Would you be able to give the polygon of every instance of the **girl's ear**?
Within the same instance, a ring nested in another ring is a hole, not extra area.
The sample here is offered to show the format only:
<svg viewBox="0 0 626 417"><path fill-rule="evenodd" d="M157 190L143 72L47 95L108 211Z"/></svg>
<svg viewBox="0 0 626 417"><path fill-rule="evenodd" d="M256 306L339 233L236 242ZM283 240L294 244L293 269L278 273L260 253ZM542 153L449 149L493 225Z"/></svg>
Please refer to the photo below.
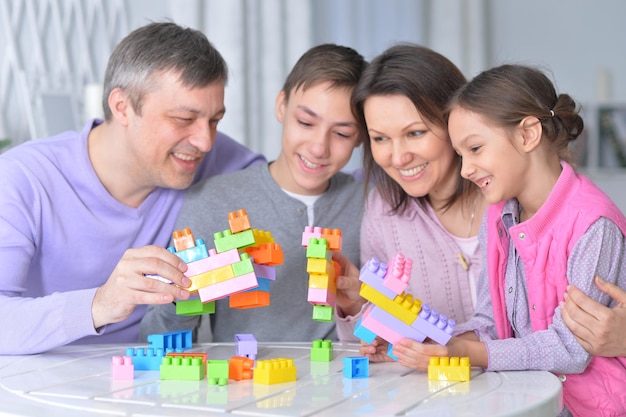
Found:
<svg viewBox="0 0 626 417"><path fill-rule="evenodd" d="M282 124L283 123L285 111L287 103L287 98L285 93L282 89L277 96L275 106L275 112L277 120Z"/></svg>
<svg viewBox="0 0 626 417"><path fill-rule="evenodd" d="M526 116L520 123L520 130L522 142L522 149L527 152L529 152L533 150L540 144L542 136L542 126L540 121L538 118L531 116Z"/></svg>

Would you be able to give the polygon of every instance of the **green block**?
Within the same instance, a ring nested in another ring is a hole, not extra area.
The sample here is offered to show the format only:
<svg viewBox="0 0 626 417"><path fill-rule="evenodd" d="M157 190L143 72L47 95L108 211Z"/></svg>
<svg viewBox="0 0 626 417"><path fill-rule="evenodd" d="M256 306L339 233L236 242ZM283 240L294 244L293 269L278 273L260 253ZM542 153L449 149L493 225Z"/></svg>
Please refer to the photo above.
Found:
<svg viewBox="0 0 626 417"><path fill-rule="evenodd" d="M326 322L332 322L334 314L332 306L318 305L313 305L313 311L312 318L317 321Z"/></svg>
<svg viewBox="0 0 626 417"><path fill-rule="evenodd" d="M204 303L199 299L192 299L190 300L181 300L176 302L176 314L178 315L191 316L207 314L213 314L215 311L215 301Z"/></svg>
<svg viewBox="0 0 626 417"><path fill-rule="evenodd" d="M317 339L312 342L311 355L311 362L331 362L333 357L332 340L325 340Z"/></svg>
<svg viewBox="0 0 626 417"><path fill-rule="evenodd" d="M198 381L203 379L205 374L205 369L202 358L188 357L180 357L164 356L160 368L160 379L165 380L193 380Z"/></svg>
<svg viewBox="0 0 626 417"><path fill-rule="evenodd" d="M241 261L232 264L233 272L236 277L244 275L250 273L254 272L253 266L248 254L243 252L240 256Z"/></svg>
<svg viewBox="0 0 626 417"><path fill-rule="evenodd" d="M233 234L229 229L222 232L216 232L214 235L214 241L216 252L221 253L233 249L238 249L255 244L254 235L252 229L250 229Z"/></svg>
<svg viewBox="0 0 626 417"><path fill-rule="evenodd" d="M309 241L306 252L306 258L329 259L330 261L331 257L330 253L328 250L328 244L326 239L324 238L319 239L315 238L311 238Z"/></svg>
<svg viewBox="0 0 626 417"><path fill-rule="evenodd" d="M207 360L207 378L209 382L214 381L219 381L223 379L227 381L229 374L229 365L228 360Z"/></svg>

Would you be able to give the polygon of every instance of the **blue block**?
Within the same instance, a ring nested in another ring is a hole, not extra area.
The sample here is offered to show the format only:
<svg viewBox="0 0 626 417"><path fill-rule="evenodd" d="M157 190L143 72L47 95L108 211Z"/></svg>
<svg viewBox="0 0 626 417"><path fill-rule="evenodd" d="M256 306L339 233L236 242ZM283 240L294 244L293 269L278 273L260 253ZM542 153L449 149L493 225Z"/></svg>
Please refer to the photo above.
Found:
<svg viewBox="0 0 626 417"><path fill-rule="evenodd" d="M393 344L389 344L388 346L387 355L395 361L398 361L398 358L392 353L393 349Z"/></svg>
<svg viewBox="0 0 626 417"><path fill-rule="evenodd" d="M191 330L184 330L186 331L181 331L158 334L153 334L148 336L148 342L152 348L171 349L190 349L192 346L192 334Z"/></svg>
<svg viewBox="0 0 626 417"><path fill-rule="evenodd" d="M375 340L376 336L376 334L365 327L361 324L361 318L359 318L356 324L355 329L353 333L355 336L366 343L370 344Z"/></svg>
<svg viewBox="0 0 626 417"><path fill-rule="evenodd" d="M343 371L344 377L352 379L365 378L369 378L369 358L362 356L356 356L354 357L343 357L343 364L344 366Z"/></svg>

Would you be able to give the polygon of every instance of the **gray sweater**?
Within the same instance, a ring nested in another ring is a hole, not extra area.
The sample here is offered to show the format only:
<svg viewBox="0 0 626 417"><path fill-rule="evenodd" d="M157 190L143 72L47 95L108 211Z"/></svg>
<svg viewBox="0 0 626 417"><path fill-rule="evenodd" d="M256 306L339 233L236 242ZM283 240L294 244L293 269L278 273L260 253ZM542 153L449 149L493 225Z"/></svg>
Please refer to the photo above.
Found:
<svg viewBox="0 0 626 417"><path fill-rule="evenodd" d="M195 342L233 342L235 333L252 333L258 341L311 341L317 339L336 339L335 324L312 320L312 306L307 302L308 280L305 249L301 245L301 238L304 227L308 225L306 206L281 190L269 173L268 164L262 164L237 172L211 178L191 188L187 193L176 224L176 231L189 226L195 238L203 238L209 249L213 247L213 233L229 229L228 213L242 209L247 211L252 228L269 231L284 252L284 264L276 267L276 280L270 282L270 306L250 309L230 309L228 299L217 300L215 314L189 317L175 315L175 305L150 306L141 324L140 341L146 341L149 334L181 330L193 330ZM346 174L338 172L331 180L329 188L316 202L314 208L315 226L341 229L343 240L342 251L355 265L359 265L359 234L364 202L363 195L363 183Z"/></svg>

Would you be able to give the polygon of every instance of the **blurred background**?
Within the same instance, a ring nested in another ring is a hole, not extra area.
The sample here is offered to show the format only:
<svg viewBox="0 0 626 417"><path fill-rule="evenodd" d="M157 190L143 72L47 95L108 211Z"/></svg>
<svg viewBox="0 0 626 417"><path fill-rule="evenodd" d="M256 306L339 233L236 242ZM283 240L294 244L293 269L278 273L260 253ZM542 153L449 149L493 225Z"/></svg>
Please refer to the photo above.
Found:
<svg viewBox="0 0 626 417"><path fill-rule="evenodd" d="M223 55L229 65L230 79L226 91L227 113L219 129L273 160L280 150L280 127L274 116L274 101L288 71L302 53L315 44L331 42L354 47L369 60L396 42L414 42L430 47L446 56L459 66L468 78L487 68L504 63L520 63L539 66L554 80L559 91L569 93L581 104L587 129L575 149L579 166L612 195L624 212L626 204L626 117L626 55L623 42L626 37L626 1L617 0L228 0L0 0L0 151L25 141L81 127L87 119L102 115L101 84L108 56L116 44L132 30L151 21L169 20L202 30ZM358 168L360 154L356 152L347 169Z"/></svg>

